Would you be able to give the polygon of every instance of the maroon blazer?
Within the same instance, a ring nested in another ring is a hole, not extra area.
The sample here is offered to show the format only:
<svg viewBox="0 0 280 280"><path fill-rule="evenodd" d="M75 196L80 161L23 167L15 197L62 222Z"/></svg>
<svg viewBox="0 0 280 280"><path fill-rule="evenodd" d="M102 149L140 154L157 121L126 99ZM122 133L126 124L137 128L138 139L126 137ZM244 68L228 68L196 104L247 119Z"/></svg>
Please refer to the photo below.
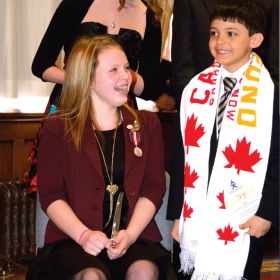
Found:
<svg viewBox="0 0 280 280"><path fill-rule="evenodd" d="M39 145L38 156L38 181L40 200L42 208L45 212L49 205L60 198L68 203L81 221L88 227L93 230L103 230L103 201L105 190L105 184L99 154L98 147L92 128L90 119L88 117L82 137L81 150L77 152L69 136L64 137L64 121L56 117L46 119ZM143 157L136 157L133 151L134 146L129 139L129 130L126 125L133 123L134 119L132 115L124 108L122 108L125 150L125 158L124 187L129 204L128 221L130 220L139 197L145 197L154 203L157 209L160 207L165 191L164 158L163 140L160 121L154 113L143 111L139 111L141 141L139 145L143 152ZM69 237L61 231L49 220L46 231L45 242L46 244L57 240L64 239ZM142 233L141 237L157 242L161 241L161 236L154 219Z"/></svg>

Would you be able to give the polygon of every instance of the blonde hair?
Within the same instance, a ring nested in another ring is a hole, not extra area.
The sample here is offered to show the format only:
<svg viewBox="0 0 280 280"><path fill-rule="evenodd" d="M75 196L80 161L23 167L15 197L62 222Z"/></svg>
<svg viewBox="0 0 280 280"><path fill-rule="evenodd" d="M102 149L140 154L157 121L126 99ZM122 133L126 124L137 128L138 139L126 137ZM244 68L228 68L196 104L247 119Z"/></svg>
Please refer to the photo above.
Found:
<svg viewBox="0 0 280 280"><path fill-rule="evenodd" d="M142 1L154 12L155 16L155 19L160 22L163 11L160 5L158 0L148 0L146 1ZM126 1L127 0L119 0L120 5L120 9L124 8Z"/></svg>
<svg viewBox="0 0 280 280"><path fill-rule="evenodd" d="M90 98L92 83L95 79L96 69L99 63L98 61L98 57L101 52L107 49L116 48L123 50L120 44L108 35L90 37L81 37L74 45L68 58L65 74L65 79L63 84L59 109L61 115L65 121L65 135L70 134L77 150L80 150L82 134L84 130L87 117L90 112L91 104ZM91 119L94 123L93 113L91 113Z"/></svg>

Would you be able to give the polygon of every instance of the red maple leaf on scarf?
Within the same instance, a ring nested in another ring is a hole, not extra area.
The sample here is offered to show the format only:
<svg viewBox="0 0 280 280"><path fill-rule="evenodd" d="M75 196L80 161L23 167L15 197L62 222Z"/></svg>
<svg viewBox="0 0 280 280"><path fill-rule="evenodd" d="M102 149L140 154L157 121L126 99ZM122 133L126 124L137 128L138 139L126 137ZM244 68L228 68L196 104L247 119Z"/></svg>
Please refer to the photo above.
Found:
<svg viewBox="0 0 280 280"><path fill-rule="evenodd" d="M191 214L193 213L193 209L192 207L188 207L190 206L185 202L184 203L183 215L185 221L186 218L191 218Z"/></svg>
<svg viewBox="0 0 280 280"><path fill-rule="evenodd" d="M257 163L257 162L261 160L260 153L256 150L250 154L250 150L251 142L247 142L245 136L241 141L237 140L236 148L235 152L230 145L224 149L223 153L228 161L229 163L223 167L227 168L231 168L234 165L237 170L237 174L239 174L241 170L255 173L254 172L253 168L251 167Z"/></svg>
<svg viewBox="0 0 280 280"><path fill-rule="evenodd" d="M194 114L192 114L191 118L188 117L186 126L185 131L185 146L187 146L187 152L188 154L189 146L199 147L198 141L205 133L204 128L201 123L198 127L197 124L197 118L194 117Z"/></svg>
<svg viewBox="0 0 280 280"><path fill-rule="evenodd" d="M190 166L187 162L185 168L184 183L184 187L195 188L194 183L199 177L197 174L197 173L194 169L191 173Z"/></svg>
<svg viewBox="0 0 280 280"><path fill-rule="evenodd" d="M232 227L230 227L230 223L228 226L224 227L224 230L221 229L221 228L216 231L219 236L218 240L223 240L225 241L224 245L227 245L227 242L230 241L235 242L234 238L235 239L238 235L239 237L239 233L236 231L233 232Z"/></svg>
<svg viewBox="0 0 280 280"><path fill-rule="evenodd" d="M220 201L222 205L218 208L222 209L226 209L224 199L224 191L222 192L220 192L219 195L217 195L218 200Z"/></svg>

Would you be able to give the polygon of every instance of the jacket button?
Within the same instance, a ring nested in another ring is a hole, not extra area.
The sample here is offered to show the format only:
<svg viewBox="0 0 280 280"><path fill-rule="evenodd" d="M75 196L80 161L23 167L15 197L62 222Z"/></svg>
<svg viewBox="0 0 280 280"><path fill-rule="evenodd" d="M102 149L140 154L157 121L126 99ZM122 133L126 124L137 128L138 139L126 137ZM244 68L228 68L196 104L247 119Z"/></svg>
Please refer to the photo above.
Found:
<svg viewBox="0 0 280 280"><path fill-rule="evenodd" d="M135 195L135 191L130 191L129 194L130 196L134 196Z"/></svg>

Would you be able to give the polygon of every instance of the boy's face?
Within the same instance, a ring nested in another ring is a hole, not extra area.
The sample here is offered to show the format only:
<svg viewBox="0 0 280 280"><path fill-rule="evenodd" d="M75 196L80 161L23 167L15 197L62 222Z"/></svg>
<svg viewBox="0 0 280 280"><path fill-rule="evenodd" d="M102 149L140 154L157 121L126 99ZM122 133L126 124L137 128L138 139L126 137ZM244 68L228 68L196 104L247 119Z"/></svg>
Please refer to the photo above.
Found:
<svg viewBox="0 0 280 280"><path fill-rule="evenodd" d="M254 45L252 42L255 34L253 36L249 36L249 32L247 28L242 24L237 22L224 21L220 19L216 19L212 21L210 28L210 33L209 48L211 53L216 60L223 65L226 70L230 72L234 72L244 65L250 58L250 54Z"/></svg>

